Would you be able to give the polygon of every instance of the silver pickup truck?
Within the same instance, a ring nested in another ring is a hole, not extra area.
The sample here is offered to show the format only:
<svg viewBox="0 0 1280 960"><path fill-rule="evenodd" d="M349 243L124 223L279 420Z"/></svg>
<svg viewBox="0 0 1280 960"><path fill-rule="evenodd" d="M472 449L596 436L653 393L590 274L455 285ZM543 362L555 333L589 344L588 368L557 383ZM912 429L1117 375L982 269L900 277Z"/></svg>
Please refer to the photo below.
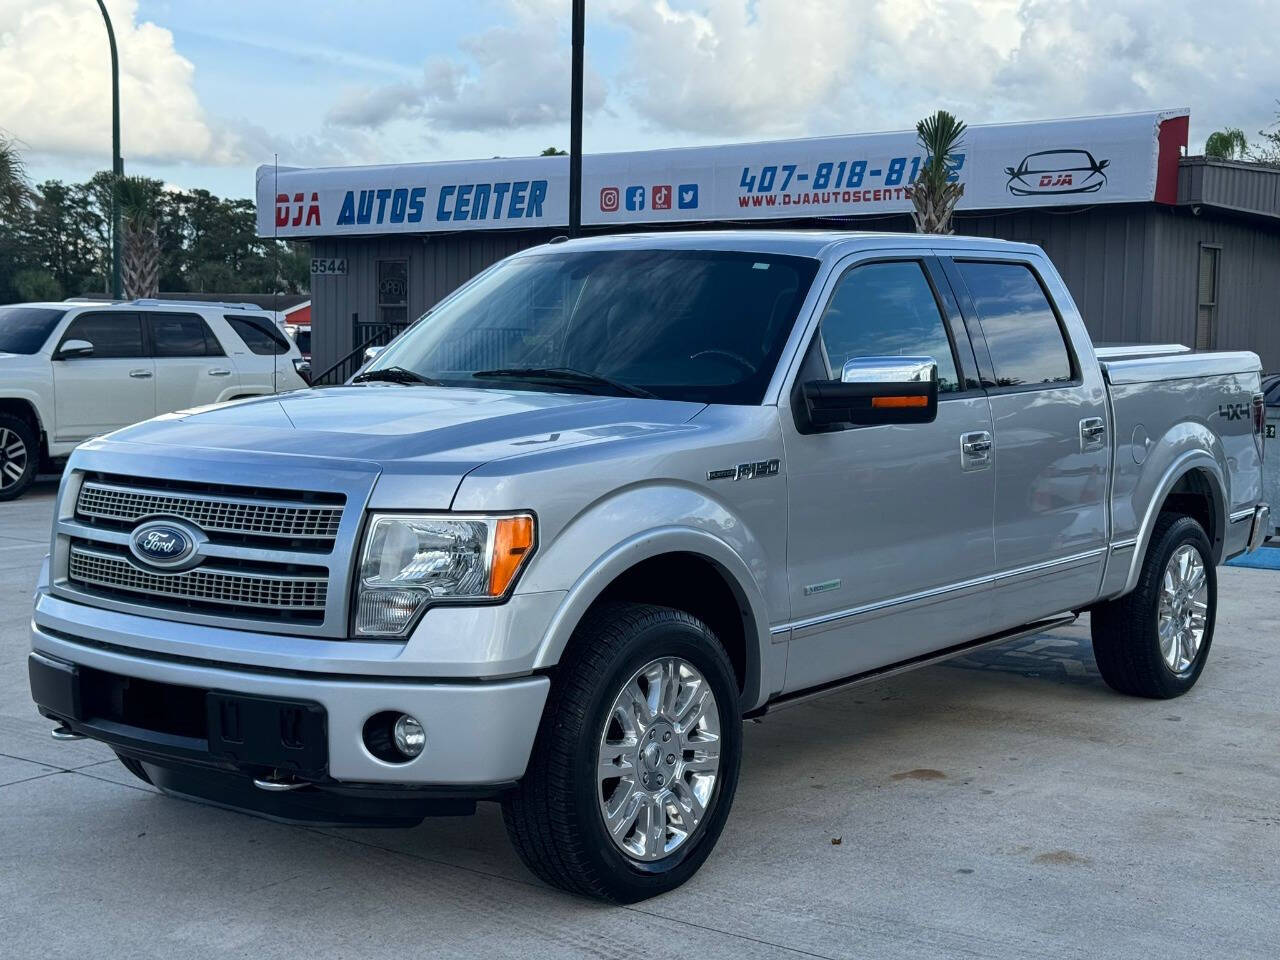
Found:
<svg viewBox="0 0 1280 960"><path fill-rule="evenodd" d="M501 261L435 307L346 385L167 415L84 444L72 456L58 495L52 547L35 595L29 675L34 699L60 739L89 737L108 743L132 772L165 792L298 823L407 824L500 801L511 840L534 874L571 892L631 902L678 886L706 860L728 816L740 772L741 722L790 702L1061 624L1087 610L1101 677L1123 694L1176 697L1197 683L1214 635L1217 564L1258 545L1270 526L1261 498L1263 441L1259 358L1251 353L1192 354L1159 348L1095 350L1065 285L1041 249L1029 245L951 237L763 231L648 234L550 243Z"/></svg>

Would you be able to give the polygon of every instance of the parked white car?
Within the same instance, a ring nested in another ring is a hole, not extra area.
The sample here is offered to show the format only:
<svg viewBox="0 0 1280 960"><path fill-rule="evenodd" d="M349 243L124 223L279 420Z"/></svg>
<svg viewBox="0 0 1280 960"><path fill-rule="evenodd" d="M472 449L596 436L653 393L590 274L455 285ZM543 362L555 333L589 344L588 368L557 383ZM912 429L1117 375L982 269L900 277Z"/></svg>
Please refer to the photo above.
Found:
<svg viewBox="0 0 1280 960"><path fill-rule="evenodd" d="M65 457L82 441L161 414L234 399L306 388L306 364L297 347L267 313L235 304L140 300L123 303L60 302L0 306L0 501L16 498L30 486L42 462Z"/></svg>

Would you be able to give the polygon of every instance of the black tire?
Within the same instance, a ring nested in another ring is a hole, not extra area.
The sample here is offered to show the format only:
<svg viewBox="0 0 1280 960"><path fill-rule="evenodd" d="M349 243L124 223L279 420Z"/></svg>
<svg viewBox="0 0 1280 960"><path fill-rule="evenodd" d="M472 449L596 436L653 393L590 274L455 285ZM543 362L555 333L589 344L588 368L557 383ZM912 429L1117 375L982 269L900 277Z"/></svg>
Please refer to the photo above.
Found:
<svg viewBox="0 0 1280 960"><path fill-rule="evenodd" d="M117 753L117 757L123 766L131 773L140 780L149 785L152 785L152 781L142 765L140 761Z"/></svg>
<svg viewBox="0 0 1280 960"><path fill-rule="evenodd" d="M1202 527L1192 518L1175 514L1162 514L1157 521L1135 589L1129 594L1096 607L1091 611L1091 633L1096 662L1103 679L1117 692L1146 698L1167 699L1182 695L1194 686L1204 668L1212 642L1216 615L1217 583L1210 542ZM1204 633L1198 650L1188 667L1176 672L1162 656L1158 632L1160 596L1164 570L1176 551L1184 545L1193 546L1199 553L1204 566L1208 594Z"/></svg>
<svg viewBox="0 0 1280 960"><path fill-rule="evenodd" d="M38 433L29 421L13 415L0 413L0 501L9 501L21 496L34 483L41 458ZM20 468L20 473L14 477L14 471ZM15 458L12 451L20 451Z"/></svg>
<svg viewBox="0 0 1280 960"><path fill-rule="evenodd" d="M578 627L555 676L527 772L513 796L503 802L504 819L510 839L525 865L542 880L572 893L618 903L632 903L671 890L686 881L710 855L728 816L738 780L742 735L738 691L732 664L712 630L686 612L652 605L608 603L591 612ZM643 862L623 854L608 834L598 801L597 756L600 735L617 695L634 674L653 660L669 656L683 658L703 675L716 698L720 719L720 766L702 818L687 839L664 858Z"/></svg>

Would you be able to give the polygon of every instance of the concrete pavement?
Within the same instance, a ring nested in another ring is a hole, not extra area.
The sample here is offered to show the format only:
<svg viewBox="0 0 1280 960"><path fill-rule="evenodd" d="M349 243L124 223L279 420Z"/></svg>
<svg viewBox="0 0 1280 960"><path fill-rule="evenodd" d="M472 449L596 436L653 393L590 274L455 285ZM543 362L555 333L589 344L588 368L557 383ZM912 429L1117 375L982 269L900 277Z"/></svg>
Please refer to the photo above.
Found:
<svg viewBox="0 0 1280 960"><path fill-rule="evenodd" d="M624 909L569 898L536 882L509 848L496 807L482 804L476 818L432 820L411 831L297 829L166 798L135 780L99 744L53 742L28 697L25 662L30 595L46 545L54 487L45 482L19 503L0 504L0 956L19 958L353 957L832 957L909 958L1275 957L1280 925L1280 573L1222 568L1219 624L1209 666L1194 692L1174 702L1143 701L1116 696L1099 681L1083 624L777 713L746 729L746 757L735 807L717 851L691 883L670 895Z"/></svg>

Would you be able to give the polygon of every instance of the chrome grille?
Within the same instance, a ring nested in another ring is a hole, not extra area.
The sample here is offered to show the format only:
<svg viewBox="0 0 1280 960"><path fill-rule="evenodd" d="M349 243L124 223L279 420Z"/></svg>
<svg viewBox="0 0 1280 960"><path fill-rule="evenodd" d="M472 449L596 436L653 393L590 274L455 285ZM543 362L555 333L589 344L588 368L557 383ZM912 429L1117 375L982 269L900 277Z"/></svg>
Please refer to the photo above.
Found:
<svg viewBox="0 0 1280 960"><path fill-rule="evenodd" d="M306 576L243 572L204 567L174 574L145 572L122 556L73 544L70 549L68 576L70 580L84 585L152 597L169 598L231 608L273 609L288 612L323 615L327 597L328 583L326 575Z"/></svg>
<svg viewBox="0 0 1280 960"><path fill-rule="evenodd" d="M331 545L337 534L343 511L342 506L326 506L175 491L157 490L87 480L81 487L75 510L79 516L130 523L146 517L163 515L183 518L197 525L204 531L292 539L323 540Z"/></svg>

